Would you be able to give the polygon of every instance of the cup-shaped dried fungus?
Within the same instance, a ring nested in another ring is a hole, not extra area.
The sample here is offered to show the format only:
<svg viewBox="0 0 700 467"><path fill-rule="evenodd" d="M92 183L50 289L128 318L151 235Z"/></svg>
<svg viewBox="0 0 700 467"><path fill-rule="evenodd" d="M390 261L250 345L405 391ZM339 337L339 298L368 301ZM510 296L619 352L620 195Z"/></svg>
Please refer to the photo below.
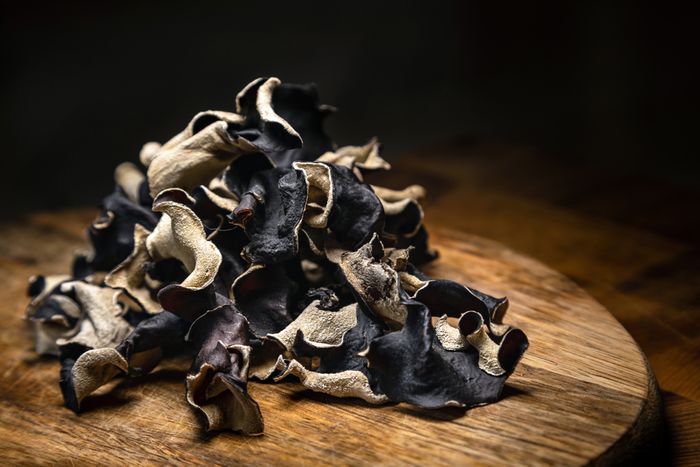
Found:
<svg viewBox="0 0 700 467"><path fill-rule="evenodd" d="M365 178L391 169L376 138L364 145L336 147L322 126L332 107L320 104L315 86L287 84L276 78L258 78L237 94L233 111L199 111L180 132L164 143L146 143L139 156L142 167L128 161L115 168L115 190L103 200L100 212L88 230L89 252L76 256L71 275L32 277L26 319L35 324L37 352L60 357L60 385L66 406L78 412L84 400L115 377L139 377L155 369L163 359L180 354L193 356L185 381L187 402L201 414L206 430L230 430L253 436L263 433L263 416L248 388L250 379L271 382L299 381L305 388L337 397L358 398L370 404L407 403L426 408L450 406L471 407L495 401L529 344L523 332L504 323L508 302L449 280L429 278L418 267L438 256L429 243L420 203L427 191L418 184L399 190L369 184Z"/></svg>

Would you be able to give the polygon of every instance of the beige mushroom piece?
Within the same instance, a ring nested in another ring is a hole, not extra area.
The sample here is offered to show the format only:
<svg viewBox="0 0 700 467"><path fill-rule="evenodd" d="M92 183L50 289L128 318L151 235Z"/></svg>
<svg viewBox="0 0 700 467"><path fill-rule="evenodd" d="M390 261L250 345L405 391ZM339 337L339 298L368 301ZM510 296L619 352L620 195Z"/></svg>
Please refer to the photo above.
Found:
<svg viewBox="0 0 700 467"><path fill-rule="evenodd" d="M193 290L200 290L211 284L215 277L222 260L221 254L216 246L208 240L202 223L193 211L183 204L173 201L167 200L167 192L163 192L154 201L153 210L164 214L156 227L146 240L146 245L149 255L156 260L171 258L175 258L181 261L190 274L180 285Z"/></svg>
<svg viewBox="0 0 700 467"><path fill-rule="evenodd" d="M106 276L105 283L111 287L124 289L130 296L134 298L143 309L148 313L156 313L162 310L159 303L152 298L150 290L146 286L146 270L145 266L151 259L146 246L146 241L151 232L140 224L136 224L134 230L134 249L129 256Z"/></svg>

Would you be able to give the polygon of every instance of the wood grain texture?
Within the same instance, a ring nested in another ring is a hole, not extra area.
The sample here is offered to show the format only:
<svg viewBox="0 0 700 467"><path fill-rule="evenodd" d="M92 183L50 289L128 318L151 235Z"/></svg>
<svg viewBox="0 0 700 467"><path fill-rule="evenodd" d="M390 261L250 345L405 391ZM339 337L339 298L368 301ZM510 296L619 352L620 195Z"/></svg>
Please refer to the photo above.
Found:
<svg viewBox="0 0 700 467"><path fill-rule="evenodd" d="M530 349L509 381L501 402L467 411L453 410L425 411L402 405L371 407L359 401L343 400L310 393L297 384L251 384L251 393L261 405L266 425L265 436L252 438L226 433L208 437L201 432L201 423L185 401L183 379L189 361L172 359L144 378L118 380L84 402L86 411L78 416L63 408L58 383L58 362L34 355L30 330L19 320L26 302L24 291L29 274L64 272L74 250L84 244L82 232L93 211L70 211L57 214L38 214L0 229L0 271L3 326L0 330L0 455L7 463L34 462L160 463L167 462L206 464L312 463L363 464L373 463L454 465L470 462L486 464L580 464L592 461L614 462L629 454L629 447L649 440L657 411L653 377L638 346L620 324L600 305L570 280L538 262L514 252L494 242L448 230L433 230L433 240L442 257L426 271L431 274L463 282L495 295L507 295L512 303L505 322L523 328L530 340Z"/></svg>

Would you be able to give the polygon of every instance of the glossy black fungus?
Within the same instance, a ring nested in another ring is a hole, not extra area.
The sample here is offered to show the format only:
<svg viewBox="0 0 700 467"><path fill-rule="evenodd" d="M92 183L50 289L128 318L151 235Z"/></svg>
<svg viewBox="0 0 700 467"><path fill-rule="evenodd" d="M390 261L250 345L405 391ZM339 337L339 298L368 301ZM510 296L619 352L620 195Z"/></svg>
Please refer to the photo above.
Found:
<svg viewBox="0 0 700 467"><path fill-rule="evenodd" d="M429 281L414 294L414 299L426 305L432 314L436 316L446 314L451 317L459 317L465 312L471 310L479 312L487 325L493 322L500 323L508 307L508 298L496 298L450 280L435 279Z"/></svg>
<svg viewBox="0 0 700 467"><path fill-rule="evenodd" d="M144 180L139 187L139 199L138 201L141 206L149 210L153 203L153 199L150 194L150 190L149 185L147 180Z"/></svg>
<svg viewBox="0 0 700 467"><path fill-rule="evenodd" d="M209 356L215 353L220 341L226 346L235 344L242 345L248 345L249 339L248 324L244 317L238 311L231 302L211 310L199 319L191 326L188 335L188 339L198 350L198 355L193 362L193 368L199 368L206 363L211 363L218 367L224 367L231 366L228 357L223 361L213 361Z"/></svg>
<svg viewBox="0 0 700 467"><path fill-rule="evenodd" d="M231 303L214 309L203 316L193 324L188 334L188 339L198 351L188 375L187 386L189 402L203 411L207 419L208 430L230 429L250 434L260 434L263 429L262 417L258 405L247 392L247 371L250 361L250 352L248 323Z"/></svg>
<svg viewBox="0 0 700 467"><path fill-rule="evenodd" d="M214 222L219 220L219 216L226 216L231 212L224 208L215 204L207 194L204 187L201 186L194 189L191 195L194 200L190 207L205 225L205 227L214 228L217 226L218 222Z"/></svg>
<svg viewBox="0 0 700 467"><path fill-rule="evenodd" d="M122 164L115 173L117 189L103 200L101 212L87 233L94 252L75 258L72 277L85 280L70 282L63 276L34 277L28 291L32 299L25 316L37 327L36 351L61 357L60 384L66 407L79 412L83 399L117 375L139 376L151 371L162 359L188 350L196 353L186 378L186 400L205 416L207 430L231 430L254 436L264 431L261 411L248 392L248 378L275 382L293 374L306 388L340 397L356 397L370 403L403 402L427 408L450 406L470 407L495 401L529 344L524 332L502 323L509 302L447 280L431 279L418 268L438 256L430 247L419 201L426 191L415 185L400 191L368 185L362 173L391 168L379 154L377 141L337 149L322 127L331 107L320 105L315 85L282 84L277 78L259 78L238 93L235 112L207 111L196 114L185 129L163 145L149 142L139 154L148 176L132 164ZM459 319L454 327L444 315ZM440 317L433 326L431 315Z"/></svg>
<svg viewBox="0 0 700 467"><path fill-rule="evenodd" d="M293 169L272 169L255 173L246 191L255 201L250 213L245 215L245 231L251 241L244 249L244 256L248 262L255 264L276 264L290 259L297 254L299 246L298 236L306 201L306 183L302 174ZM232 223L240 224L241 214L235 211L229 218Z"/></svg>
<svg viewBox="0 0 700 467"><path fill-rule="evenodd" d="M225 295L218 294L213 285L211 285L200 290L195 290L176 284L171 284L162 288L158 293L158 299L163 309L170 312L188 322L192 322L210 310L224 303L228 300Z"/></svg>
<svg viewBox="0 0 700 467"><path fill-rule="evenodd" d="M116 349L129 362L129 374L136 376L149 372L162 357L172 355L182 351L185 345L184 339L189 327L188 322L167 311L163 311L139 323L129 335ZM137 363L134 362L134 357L145 352L157 350L156 355Z"/></svg>
<svg viewBox="0 0 700 467"><path fill-rule="evenodd" d="M166 285L173 283L181 283L188 275L181 262L173 258L169 258L164 260L148 262L144 267L151 278ZM159 290L158 288L155 292Z"/></svg>
<svg viewBox="0 0 700 467"><path fill-rule="evenodd" d="M236 305L242 314L247 318L253 335L260 337L281 331L294 320L293 309L294 299L298 289L298 284L290 279L283 265L272 265L251 270L237 279L233 286L233 294Z"/></svg>
<svg viewBox="0 0 700 467"><path fill-rule="evenodd" d="M481 370L478 365L479 353L472 347L468 347L463 351L452 352L444 350L438 341L431 323L431 316L426 306L413 300L405 300L404 303L408 309L407 319L402 329L377 338L371 342L367 355L371 374L379 390L395 402L407 402L423 408L438 408L448 406L470 407L494 401L498 399L507 376L492 376Z"/></svg>
<svg viewBox="0 0 700 467"><path fill-rule="evenodd" d="M271 153L302 147L302 138L293 130L278 121L266 119L261 116L257 105L260 90L269 82L270 78L261 78L248 85L244 91L237 98L238 110L245 118L244 123L240 125L229 124L228 132L232 139L244 138L262 152ZM272 96L272 109L279 114L278 104Z"/></svg>
<svg viewBox="0 0 700 467"><path fill-rule="evenodd" d="M361 182L349 168L340 166L330 165L333 184L333 204L327 226L346 250L354 250L369 240L373 233L381 233L384 225L383 209L381 203L368 184Z"/></svg>
<svg viewBox="0 0 700 467"><path fill-rule="evenodd" d="M275 89L273 96L273 106L276 112L289 123L299 134L304 142L300 148L271 152L270 157L279 167L290 167L295 161L313 161L326 152L333 150L334 145L331 139L324 131L323 124L326 117L334 111L333 107L320 105L318 93L315 84L307 84L301 85L284 83Z"/></svg>
<svg viewBox="0 0 700 467"><path fill-rule="evenodd" d="M222 256L222 261L218 272L214 282L214 288L219 293L227 296L235 279L241 275L247 268L248 264L242 257L243 248L250 242L245 233L242 229L234 227L234 228L225 225L221 229L211 240L219 250Z"/></svg>
<svg viewBox="0 0 700 467"><path fill-rule="evenodd" d="M417 202L409 202L401 211L395 214L385 216L385 223L383 233L385 236L404 237L409 238L416 234L422 224L423 218L423 213Z"/></svg>
<svg viewBox="0 0 700 467"><path fill-rule="evenodd" d="M42 292L43 292L46 286L46 278L40 275L30 278L27 290L27 295L32 298L36 297Z"/></svg>
<svg viewBox="0 0 700 467"><path fill-rule="evenodd" d="M158 216L149 209L134 203L126 197L121 189L117 188L114 192L103 200L99 216L88 230L88 237L93 248L93 254L91 258L79 258L74 266L74 270L80 279L96 271L110 271L118 265L132 253L134 246L134 225L139 224L151 231L158 221Z"/></svg>
<svg viewBox="0 0 700 467"><path fill-rule="evenodd" d="M251 185L251 180L255 174L274 168L274 165L268 157L261 153L254 153L241 156L232 162L224 174L224 181L228 189L233 193L241 200Z"/></svg>
<svg viewBox="0 0 700 467"><path fill-rule="evenodd" d="M141 321L123 341L115 347L92 349L79 343L68 343L61 346L60 357L61 361L60 384L66 406L77 412L80 410L82 401L94 391L111 380L114 376L128 374L132 376L139 376L148 373L160 362L163 357L175 354L185 348L184 339L188 326L185 321L170 313L164 311Z"/></svg>

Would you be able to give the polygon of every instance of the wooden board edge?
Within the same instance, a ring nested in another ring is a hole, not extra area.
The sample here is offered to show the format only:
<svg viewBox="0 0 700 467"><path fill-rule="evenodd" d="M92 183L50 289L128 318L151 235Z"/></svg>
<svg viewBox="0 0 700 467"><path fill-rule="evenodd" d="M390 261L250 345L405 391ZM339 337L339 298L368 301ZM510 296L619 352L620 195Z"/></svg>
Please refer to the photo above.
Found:
<svg viewBox="0 0 700 467"><path fill-rule="evenodd" d="M643 356L647 374L648 382L647 394L641 405L634 424L614 443L590 464L598 466L619 465L632 465L638 462L661 465L665 463L663 457L666 433L661 395L657 380L647 358L640 348L639 353Z"/></svg>

